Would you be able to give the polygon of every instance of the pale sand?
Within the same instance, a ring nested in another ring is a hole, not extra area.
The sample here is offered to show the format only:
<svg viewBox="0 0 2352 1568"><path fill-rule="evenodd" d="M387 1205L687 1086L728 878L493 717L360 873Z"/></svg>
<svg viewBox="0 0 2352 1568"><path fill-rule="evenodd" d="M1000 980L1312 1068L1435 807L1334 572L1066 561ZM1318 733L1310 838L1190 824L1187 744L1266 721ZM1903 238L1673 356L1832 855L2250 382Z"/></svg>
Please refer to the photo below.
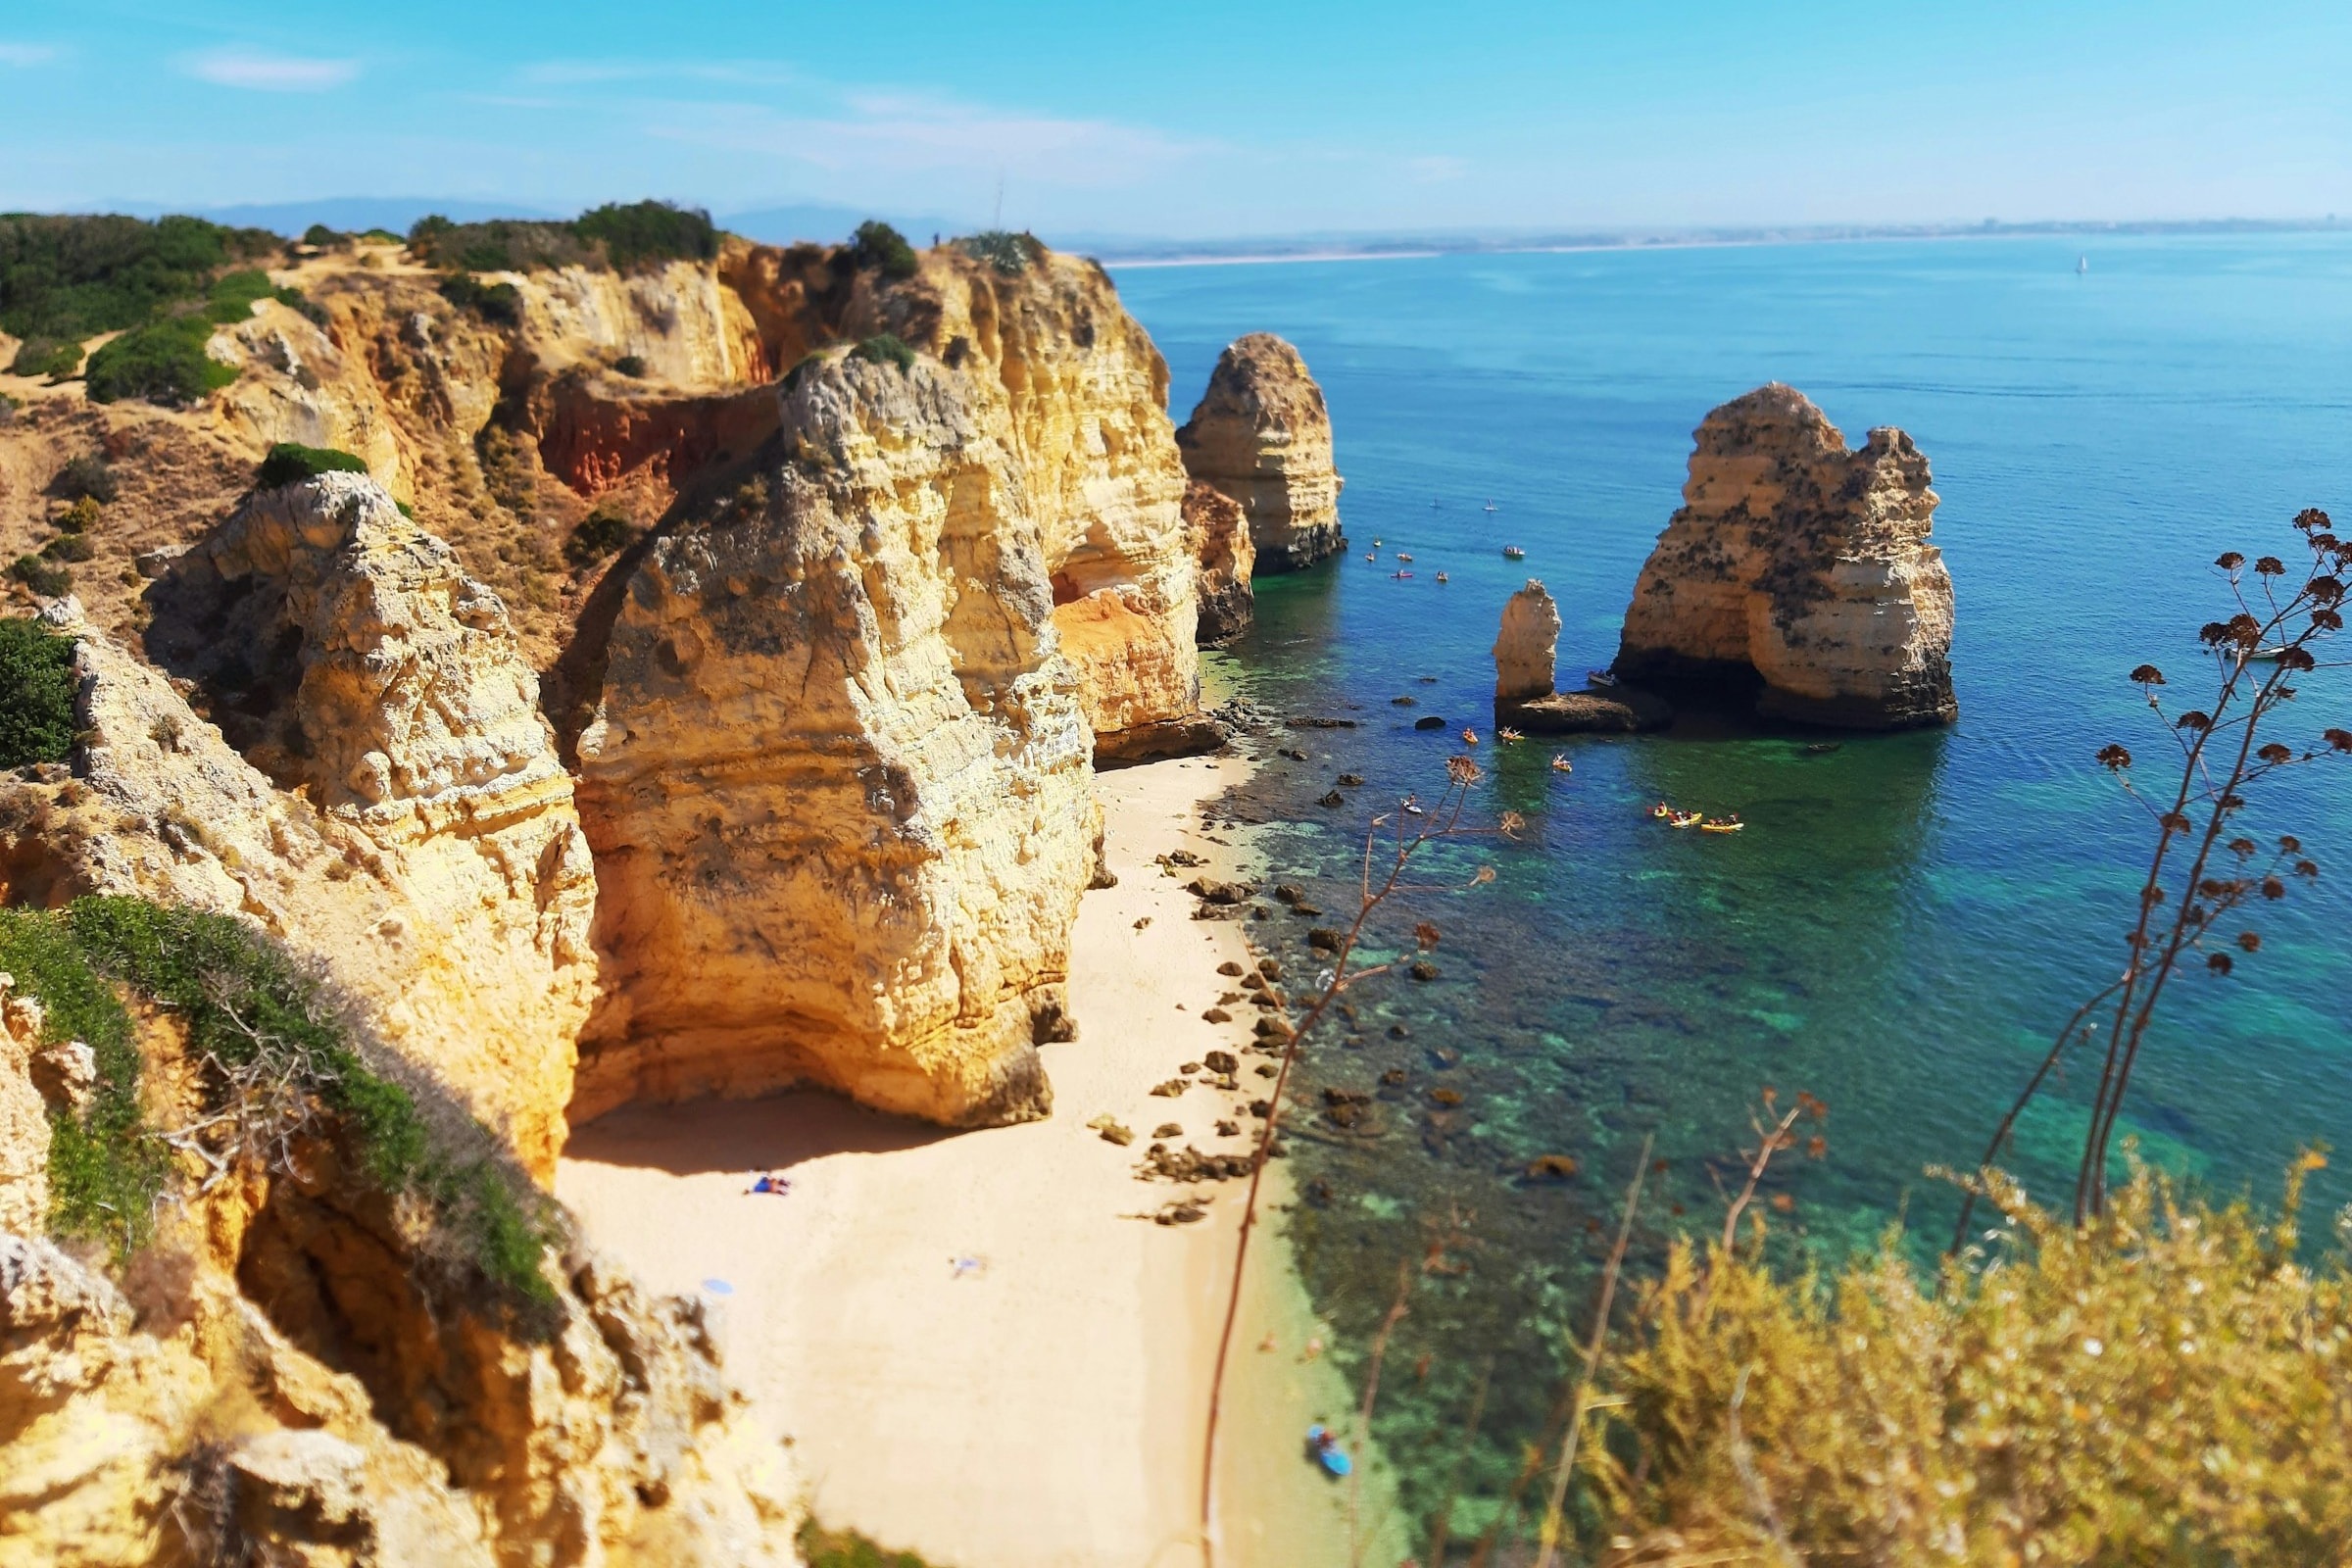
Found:
<svg viewBox="0 0 2352 1568"><path fill-rule="evenodd" d="M1213 1135L1233 1101L1203 1086L1171 1100L1148 1091L1212 1048L1240 1051L1253 1008L1213 1026L1197 1015L1232 983L1215 966L1250 957L1237 923L1190 919L1194 902L1152 858L1183 846L1231 867L1243 851L1204 841L1197 807L1247 771L1248 761L1204 759L1123 769L1098 779L1116 887L1086 895L1074 942L1070 989L1079 1040L1044 1048L1057 1106L1050 1121L956 1135L871 1114L824 1095L622 1110L577 1133L557 1183L594 1241L617 1252L656 1290L700 1294L712 1304L730 1368L792 1443L819 1518L954 1568L1194 1568L1203 1396L1227 1288L1244 1182L1206 1183L1211 1218L1180 1227L1140 1219L1187 1190L1132 1177L1155 1125L1174 1120L1202 1151L1242 1151L1248 1139ZM1349 1557L1345 1487L1323 1479L1301 1456L1304 1426L1320 1416L1353 1437L1349 1394L1327 1362L1301 1358L1315 1326L1280 1238L1280 1214L1259 1229L1227 1397L1219 1515L1219 1568L1344 1568ZM1084 1124L1105 1110L1136 1131L1135 1145L1119 1149ZM747 1195L751 1171L788 1169L788 1197ZM1389 1495L1373 1466L1362 1513L1388 1518ZM1386 1568L1402 1554L1393 1541L1373 1541L1361 1561ZM1243 1056L1244 1100L1266 1093L1251 1056Z"/></svg>

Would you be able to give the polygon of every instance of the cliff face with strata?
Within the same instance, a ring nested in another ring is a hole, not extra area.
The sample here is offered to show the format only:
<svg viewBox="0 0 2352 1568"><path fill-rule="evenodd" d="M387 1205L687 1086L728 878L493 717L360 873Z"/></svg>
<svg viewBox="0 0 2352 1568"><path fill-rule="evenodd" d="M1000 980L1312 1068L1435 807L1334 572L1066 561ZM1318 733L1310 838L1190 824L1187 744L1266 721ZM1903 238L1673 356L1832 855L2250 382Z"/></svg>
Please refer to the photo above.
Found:
<svg viewBox="0 0 2352 1568"><path fill-rule="evenodd" d="M123 894L250 917L297 951L330 963L365 950L344 980L388 1036L436 1066L537 1173L548 1176L563 1143L574 1039L595 992L594 871L529 666L520 660L500 603L365 475L332 474L256 496L156 583L148 651L220 720L202 719L164 674L92 635L77 644L82 759L73 780L0 785L0 861L10 902L59 903L82 893Z"/></svg>
<svg viewBox="0 0 2352 1568"><path fill-rule="evenodd" d="M1614 669L1625 680L1757 687L1764 711L1810 721L1868 729L1948 722L1956 715L1948 658L1953 626L1953 590L1939 552L1928 542L1936 505L1927 459L1900 429L1874 428L1861 451L1850 451L1838 430L1801 394L1776 382L1714 410L1697 429L1684 500L1639 576Z"/></svg>
<svg viewBox="0 0 2352 1568"><path fill-rule="evenodd" d="M1254 612L1253 573L1256 555L1245 513L1229 496L1196 480L1187 485L1182 511L1199 571L1199 603L1198 641L1201 647L1219 647L1241 636L1252 623Z"/></svg>
<svg viewBox="0 0 2352 1568"><path fill-rule="evenodd" d="M432 1273L398 1221L319 1150L297 1178L251 1170L174 1204L162 1232L121 1281L14 1223L0 1230L0 1568L96 1568L127 1563L295 1561L331 1568L425 1563L503 1568L596 1564L780 1568L795 1563L796 1487L783 1456L725 1379L696 1303L647 1298L608 1261L582 1251L547 1262L555 1289L547 1325L527 1335L460 1293L419 1284ZM0 1051L0 1106L35 1094L9 1053ZM23 1211L30 1195L0 1156L0 1214ZM40 1021L18 1000L6 1033L39 1035ZM142 1040L152 1069L170 1063L169 1041Z"/></svg>
<svg viewBox="0 0 2352 1568"><path fill-rule="evenodd" d="M961 1124L1042 1115L1049 1094L1033 1046L1067 1029L1062 991L1070 927L1093 865L1086 718L1059 642L1042 522L973 376L920 360L909 369L838 357L797 373L781 397L783 461L720 514L662 539L635 569L609 634L597 715L578 740L581 802L602 883L598 941L612 956L612 999L584 1041L576 1115L634 1100L749 1093L810 1079L892 1110Z"/></svg>
<svg viewBox="0 0 2352 1568"><path fill-rule="evenodd" d="M1338 552L1345 546L1337 508L1343 482L1334 466L1330 419L1323 395L1295 347L1270 333L1252 333L1235 341L1221 354L1204 394L1177 437L1187 473L1238 502L1247 515L1261 570L1298 569Z"/></svg>
<svg viewBox="0 0 2352 1568"><path fill-rule="evenodd" d="M1020 469L1050 575L1061 641L1102 760L1115 760L1212 747L1223 737L1199 711L1197 571L1182 513L1185 476L1166 413L1166 364L1097 264L1045 252L1011 272L950 247L923 253L915 275L892 282L840 248L733 248L720 263L779 366L797 365L809 353L886 332L967 376L970 408Z"/></svg>

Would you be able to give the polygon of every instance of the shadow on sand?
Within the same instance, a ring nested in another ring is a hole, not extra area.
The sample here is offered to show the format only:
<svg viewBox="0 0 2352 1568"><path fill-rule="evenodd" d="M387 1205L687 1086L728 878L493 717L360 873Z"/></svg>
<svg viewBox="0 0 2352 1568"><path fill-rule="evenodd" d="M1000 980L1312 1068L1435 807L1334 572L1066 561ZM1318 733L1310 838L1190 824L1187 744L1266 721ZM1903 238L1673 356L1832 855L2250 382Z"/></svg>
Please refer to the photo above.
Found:
<svg viewBox="0 0 2352 1568"><path fill-rule="evenodd" d="M574 1131L564 1155L568 1160L616 1166L660 1169L678 1176L722 1171L777 1171L810 1159L845 1153L884 1153L922 1146L956 1135L955 1130L870 1110L831 1094L807 1089L752 1100L623 1106Z"/></svg>

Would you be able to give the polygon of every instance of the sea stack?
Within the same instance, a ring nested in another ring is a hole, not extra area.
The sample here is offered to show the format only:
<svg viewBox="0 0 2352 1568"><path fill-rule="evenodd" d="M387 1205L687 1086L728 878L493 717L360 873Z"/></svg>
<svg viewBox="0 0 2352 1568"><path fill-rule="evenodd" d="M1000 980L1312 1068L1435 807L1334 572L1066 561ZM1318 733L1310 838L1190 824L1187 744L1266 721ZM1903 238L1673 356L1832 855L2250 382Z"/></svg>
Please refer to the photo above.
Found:
<svg viewBox="0 0 2352 1568"><path fill-rule="evenodd" d="M1629 732L1659 728L1672 720L1671 708L1654 697L1619 685L1562 694L1555 689L1556 643L1562 622L1555 603L1542 581L1531 579L1506 602L1493 655L1496 663L1495 723L1531 733Z"/></svg>
<svg viewBox="0 0 2352 1568"><path fill-rule="evenodd" d="M1239 637L1252 623L1254 605L1252 582L1255 553L1246 514L1238 503L1214 488L1196 480L1188 484L1183 503L1183 517L1199 568L1197 643L1202 647L1219 647Z"/></svg>
<svg viewBox="0 0 2352 1568"><path fill-rule="evenodd" d="M1497 638L1493 650L1497 674L1495 695L1498 702L1545 697L1553 694L1557 637L1562 623L1555 603L1542 582L1532 578L1506 602Z"/></svg>
<svg viewBox="0 0 2352 1568"><path fill-rule="evenodd" d="M1613 670L1623 679L1754 693L1763 712L1823 724L1873 730L1946 723L1957 717L1948 659L1954 616L1952 586L1938 550L1928 542L1936 504L1928 460L1901 429L1874 428L1858 452L1800 392L1773 382L1712 411L1697 429L1684 499L1639 576Z"/></svg>
<svg viewBox="0 0 2352 1568"><path fill-rule="evenodd" d="M1337 508L1343 482L1334 466L1331 425L1325 399L1295 347L1271 333L1252 333L1236 340L1221 355L1199 406L1175 435L1189 475L1236 501L1246 514L1260 570L1298 570L1345 548Z"/></svg>

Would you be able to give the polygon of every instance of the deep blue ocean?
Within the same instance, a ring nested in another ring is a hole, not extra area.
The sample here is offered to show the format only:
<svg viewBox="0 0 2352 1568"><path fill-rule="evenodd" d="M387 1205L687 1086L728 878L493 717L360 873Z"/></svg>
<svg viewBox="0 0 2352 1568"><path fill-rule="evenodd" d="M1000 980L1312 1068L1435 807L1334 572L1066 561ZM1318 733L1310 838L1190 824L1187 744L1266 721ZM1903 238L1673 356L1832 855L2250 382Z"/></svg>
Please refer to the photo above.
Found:
<svg viewBox="0 0 2352 1568"><path fill-rule="evenodd" d="M1209 662L1211 683L1288 712L1348 715L1359 728L1297 733L1308 761L1278 760L1222 815L1273 822L1274 869L1340 913L1373 801L1438 793L1458 727L1482 732L1473 819L1524 812L1524 839L1446 846L1434 863L1451 877L1492 863L1491 887L1412 895L1388 924L1389 944L1420 917L1444 928L1435 982L1379 977L1356 993L1360 1045L1319 1044L1302 1094L1336 1084L1379 1093L1370 1133L1321 1134L1301 1107L1296 1169L1322 1197L1288 1217L1310 1292L1357 1358L1407 1259L1438 1230L1465 1237L1466 1273L1424 1283L1391 1352L1380 1435L1423 1504L1482 1371L1496 1371L1475 1486L1494 1486L1546 1398L1563 1330L1585 1331L1592 1270L1642 1138L1654 1134L1664 1175L1640 1245L1652 1258L1678 1224L1715 1229L1764 1086L1828 1102L1827 1157L1776 1169L1781 1244L1834 1253L1907 1216L1923 1253L1946 1239L1955 1197L1928 1166L1968 1166L2065 1015L2117 969L2149 839L2146 819L2091 759L2110 740L2153 760L2167 745L2124 674L2153 661L2184 691L2198 675L2195 628L2229 612L2211 560L2224 549L2290 555L2292 514L2318 505L2352 525L2352 235L2269 235L1867 243L1113 270L1123 297L1168 357L1180 421L1229 339L1261 328L1296 342L1330 400L1351 551L1308 572L1260 581L1257 630ZM1678 502L1693 427L1711 408L1769 379L1793 383L1849 434L1897 424L1930 456L1941 504L1934 530L1956 584L1958 723L1949 730L1841 739L1697 721L1661 735L1494 746L1490 649L1505 595L1533 575L1560 601L1562 682L1609 662L1637 569ZM2344 968L2352 882L2352 773L2317 766L2266 784L2249 826L2302 837L2324 875L2256 920L2266 945L2228 981L2195 974L2171 992L2125 1119L2147 1155L2217 1192L2271 1197L2297 1150L2352 1133L2352 997ZM2038 1197L2066 1201L2090 1085L2077 1072L2026 1123L2007 1162ZM2352 676L2323 668L2304 682L2298 728L2352 723ZM1742 835L1663 832L1642 810L1658 798L1747 818ZM1251 934L1304 961L1303 921L1278 915ZM1544 1152L1576 1158L1576 1180L1529 1183L1524 1166ZM1314 804L1342 770L1370 780L1343 809ZM2352 1197L2340 1160L2314 1196L2330 1210ZM1410 581L1390 576L1399 548L1417 557Z"/></svg>

